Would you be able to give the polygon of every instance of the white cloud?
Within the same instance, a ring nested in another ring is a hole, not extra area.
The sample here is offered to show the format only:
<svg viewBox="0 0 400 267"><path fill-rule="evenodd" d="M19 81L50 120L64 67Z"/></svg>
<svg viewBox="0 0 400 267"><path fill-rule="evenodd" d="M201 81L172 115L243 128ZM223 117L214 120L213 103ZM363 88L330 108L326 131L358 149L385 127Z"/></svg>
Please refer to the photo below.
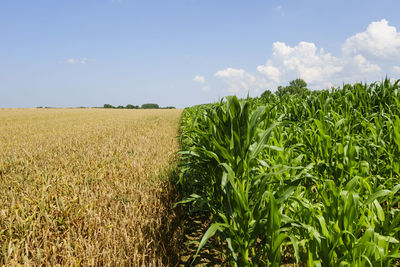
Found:
<svg viewBox="0 0 400 267"><path fill-rule="evenodd" d="M381 68L377 65L370 62L363 56L359 54L352 58L353 61L356 66L356 68L354 69L358 70L362 73L375 72L380 72L381 70Z"/></svg>
<svg viewBox="0 0 400 267"><path fill-rule="evenodd" d="M70 58L66 60L65 63L70 64L82 64L84 65L88 63L89 62L93 61L95 60L85 58L79 59L74 58Z"/></svg>
<svg viewBox="0 0 400 267"><path fill-rule="evenodd" d="M77 64L78 62L79 61L73 58L69 58L71 59L67 59L66 62L68 64Z"/></svg>
<svg viewBox="0 0 400 267"><path fill-rule="evenodd" d="M275 90L279 84L285 84L291 80L299 77L303 79L311 85L316 84L323 87L329 87L333 85L327 78L333 77L343 70L341 60L328 53L325 53L323 49L318 49L314 43L304 42L300 42L297 46L291 47L282 42L275 42L273 45L272 57L268 60L265 65L261 65L257 67L257 71L267 77L267 79L273 83L271 90Z"/></svg>
<svg viewBox="0 0 400 267"><path fill-rule="evenodd" d="M205 83L205 79L204 76L196 75L192 80L195 82L201 83Z"/></svg>
<svg viewBox="0 0 400 267"><path fill-rule="evenodd" d="M279 69L280 68L275 67L271 65L260 65L262 66L258 66L257 69L259 72L265 74L268 78L274 82L278 83L280 81L280 77L281 73Z"/></svg>
<svg viewBox="0 0 400 267"><path fill-rule="evenodd" d="M275 42L273 45L273 50L271 58L267 61L265 65L261 65L256 68L258 72L266 76L268 80L272 82L276 85L288 83L289 81L299 77L303 79L314 88L323 88L330 87L334 84L340 84L344 81L349 82L357 80L364 80L373 74L380 73L381 69L378 65L367 60L363 55L359 54L352 56L335 57L330 54L325 52L323 48L318 48L314 43L306 42L300 42L298 45L291 47L282 42Z"/></svg>
<svg viewBox="0 0 400 267"><path fill-rule="evenodd" d="M222 70L215 73L215 76L220 77L226 78L227 77L237 77L241 78L242 77L246 77L251 80L252 80L255 78L251 75L249 75L242 69L227 68L227 69Z"/></svg>
<svg viewBox="0 0 400 267"><path fill-rule="evenodd" d="M258 90L265 89L275 90L278 85L285 85L290 81L299 77L303 79L308 83L310 88L317 89L329 88L334 85L340 85L344 82L368 81L381 79L387 73L396 72L400 74L400 66L393 66L393 60L400 59L400 36L395 27L389 25L387 20L380 20L382 21L373 22L368 26L365 32L357 33L346 40L342 46L342 54L339 56L334 56L310 42L301 42L294 46L290 46L282 42L277 42L273 43L271 56L264 65L260 65L256 68L257 72L256 74L249 73L242 69L229 68L216 72L215 76L225 81L228 85L229 91L236 93L241 93L258 88Z"/></svg>
<svg viewBox="0 0 400 267"><path fill-rule="evenodd" d="M358 33L351 37L346 40L342 48L343 54L346 55L354 55L361 54L369 59L382 60L400 60L400 34L394 26L389 26L389 22L383 18L382 20L371 23L364 32Z"/></svg>
<svg viewBox="0 0 400 267"><path fill-rule="evenodd" d="M304 42L300 42L297 46L291 47L282 42L275 42L273 45L273 49L272 58L264 65L257 66L257 69L260 73L265 74L269 79L275 83L285 82L292 77L302 77L307 83L324 82L323 78L331 76L342 70L339 60L328 53L325 53L323 49L319 49L312 43Z"/></svg>
<svg viewBox="0 0 400 267"><path fill-rule="evenodd" d="M228 68L223 70L217 71L214 75L215 77L220 78L228 85L229 92L235 94L244 95L248 93L258 93L262 90L266 89L272 84L267 82L265 78L261 77L257 77L253 75L246 72L245 70L241 69Z"/></svg>

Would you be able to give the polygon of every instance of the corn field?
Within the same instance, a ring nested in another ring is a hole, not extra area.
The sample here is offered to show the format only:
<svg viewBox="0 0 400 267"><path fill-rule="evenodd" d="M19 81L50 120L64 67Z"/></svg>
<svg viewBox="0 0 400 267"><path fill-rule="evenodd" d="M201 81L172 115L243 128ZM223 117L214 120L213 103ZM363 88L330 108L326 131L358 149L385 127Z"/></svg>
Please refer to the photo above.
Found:
<svg viewBox="0 0 400 267"><path fill-rule="evenodd" d="M175 164L175 156L179 144L177 138L181 110L115 110L93 109L0 109L0 265L15 266L21 265L30 266L161 266L170 264L169 258L172 253L174 240L166 225L171 224L174 216L170 209L176 199L169 181L169 171ZM168 238L172 247L166 246Z"/></svg>
<svg viewBox="0 0 400 267"><path fill-rule="evenodd" d="M190 213L205 213L211 217L211 223L198 244L198 253L203 247L213 246L219 249L225 263L234 266L279 266L290 263L302 266L392 266L400 264L400 91L400 80L393 82L387 79L381 83L346 85L341 88L317 92L306 92L298 94L239 100L235 97L228 97L219 103L197 106L185 109L181 121L181 155L182 164L179 185L186 194L180 203L186 205Z"/></svg>

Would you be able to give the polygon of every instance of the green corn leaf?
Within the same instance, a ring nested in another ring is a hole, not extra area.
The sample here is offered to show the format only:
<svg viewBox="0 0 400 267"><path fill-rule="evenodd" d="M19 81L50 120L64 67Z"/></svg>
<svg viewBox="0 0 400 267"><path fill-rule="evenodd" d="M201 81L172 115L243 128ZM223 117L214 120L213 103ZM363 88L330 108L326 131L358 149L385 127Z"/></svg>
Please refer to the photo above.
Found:
<svg viewBox="0 0 400 267"><path fill-rule="evenodd" d="M382 222L385 221L385 215L383 210L381 206L377 200L375 199L373 202L373 204L375 207L377 211L377 215L378 219Z"/></svg>
<svg viewBox="0 0 400 267"><path fill-rule="evenodd" d="M321 215L317 215L317 218L320 224L322 233L325 237L329 237L329 233L327 229L326 224L325 218Z"/></svg>
<svg viewBox="0 0 400 267"><path fill-rule="evenodd" d="M196 194L191 194L189 197L185 198L182 200L178 202L177 202L173 205L173 209L177 207L179 205L189 203L202 198L202 197Z"/></svg>
<svg viewBox="0 0 400 267"><path fill-rule="evenodd" d="M198 254L208 240L210 238L215 235L215 234L218 230L222 230L227 227L226 226L225 224L217 223L213 223L208 229L203 236L199 244L195 257L197 257Z"/></svg>
<svg viewBox="0 0 400 267"><path fill-rule="evenodd" d="M255 146L251 152L248 160L250 161L257 157L260 152L261 152L265 145L274 128L279 124L275 123L271 126L260 135L260 139L259 140L255 145Z"/></svg>
<svg viewBox="0 0 400 267"><path fill-rule="evenodd" d="M289 239L290 239L293 246L295 258L296 259L296 263L300 262L299 261L299 248L298 243L299 245L298 239L293 235L289 235Z"/></svg>
<svg viewBox="0 0 400 267"><path fill-rule="evenodd" d="M226 238L225 240L227 243L228 247L230 250L235 261L237 261L237 255L232 246L232 241L230 237Z"/></svg>
<svg viewBox="0 0 400 267"><path fill-rule="evenodd" d="M374 200L378 199L378 198L386 196L392 193L390 190L380 189L382 190L380 190L369 196L365 203L367 205L371 204Z"/></svg>

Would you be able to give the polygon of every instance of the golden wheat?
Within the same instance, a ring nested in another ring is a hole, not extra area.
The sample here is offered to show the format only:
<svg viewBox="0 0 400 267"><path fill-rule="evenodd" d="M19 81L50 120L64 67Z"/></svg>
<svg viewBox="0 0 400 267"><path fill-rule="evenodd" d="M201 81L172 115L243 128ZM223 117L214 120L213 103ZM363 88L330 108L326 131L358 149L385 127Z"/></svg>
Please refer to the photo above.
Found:
<svg viewBox="0 0 400 267"><path fill-rule="evenodd" d="M168 248L164 248L158 229L165 228L166 218L169 213L168 195L171 189L166 177L178 145L176 138L181 110L115 110L93 109L0 109L0 264L53 265L162 265Z"/></svg>

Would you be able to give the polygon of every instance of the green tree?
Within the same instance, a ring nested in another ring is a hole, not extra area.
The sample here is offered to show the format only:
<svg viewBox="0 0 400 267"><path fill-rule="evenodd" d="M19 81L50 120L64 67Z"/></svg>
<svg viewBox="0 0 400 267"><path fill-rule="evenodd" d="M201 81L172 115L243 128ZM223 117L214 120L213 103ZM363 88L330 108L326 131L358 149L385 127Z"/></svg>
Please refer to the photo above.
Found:
<svg viewBox="0 0 400 267"><path fill-rule="evenodd" d="M138 109L139 107L140 106L129 104L128 105L127 104L125 108L128 109Z"/></svg>
<svg viewBox="0 0 400 267"><path fill-rule="evenodd" d="M145 103L147 104L142 104L141 107L143 109L159 109L159 105L158 104L150 103Z"/></svg>
<svg viewBox="0 0 400 267"><path fill-rule="evenodd" d="M292 88L307 89L307 83L302 79L298 78L290 82L290 85Z"/></svg>
<svg viewBox="0 0 400 267"><path fill-rule="evenodd" d="M288 86L282 87L284 86L278 86L277 93L275 94L279 95L283 95L288 93L291 94L301 94L310 90L307 87L307 83L302 79L298 78L296 79L291 81Z"/></svg>
<svg viewBox="0 0 400 267"><path fill-rule="evenodd" d="M269 90L265 90L261 95L261 98L269 98L272 94L273 93Z"/></svg>

